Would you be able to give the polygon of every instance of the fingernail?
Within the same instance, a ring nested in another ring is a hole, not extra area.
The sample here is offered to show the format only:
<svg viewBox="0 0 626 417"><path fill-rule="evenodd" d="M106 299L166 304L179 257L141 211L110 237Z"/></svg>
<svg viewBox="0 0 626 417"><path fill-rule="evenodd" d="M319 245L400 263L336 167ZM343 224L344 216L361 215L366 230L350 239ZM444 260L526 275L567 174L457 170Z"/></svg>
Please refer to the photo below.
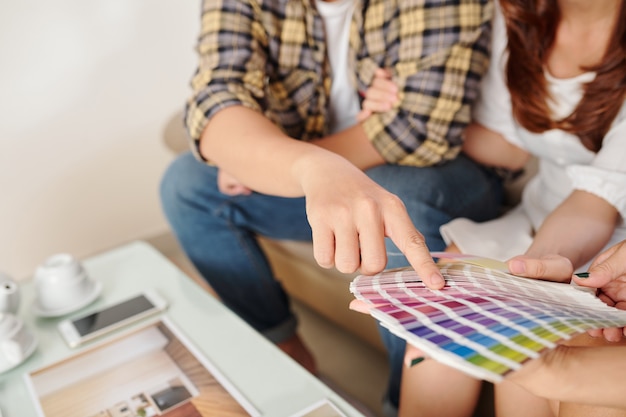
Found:
<svg viewBox="0 0 626 417"><path fill-rule="evenodd" d="M419 357L411 360L410 367L412 367L422 362L425 358L426 357Z"/></svg>
<svg viewBox="0 0 626 417"><path fill-rule="evenodd" d="M589 272L583 272L579 273L573 274L579 278L588 278L590 274Z"/></svg>
<svg viewBox="0 0 626 417"><path fill-rule="evenodd" d="M432 286L440 287L445 285L445 281L442 275L436 273L431 276L430 282Z"/></svg>
<svg viewBox="0 0 626 417"><path fill-rule="evenodd" d="M510 263L509 269L510 267L510 272L516 274L524 274L526 271L525 264L523 261L519 260L515 260Z"/></svg>

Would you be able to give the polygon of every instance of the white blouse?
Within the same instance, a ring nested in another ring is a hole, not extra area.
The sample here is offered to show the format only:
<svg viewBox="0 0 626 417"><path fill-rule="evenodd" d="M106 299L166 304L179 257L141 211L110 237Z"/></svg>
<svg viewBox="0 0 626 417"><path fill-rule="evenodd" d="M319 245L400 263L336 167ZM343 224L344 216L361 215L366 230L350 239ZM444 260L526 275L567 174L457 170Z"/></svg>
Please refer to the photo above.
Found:
<svg viewBox="0 0 626 417"><path fill-rule="evenodd" d="M583 190L603 198L617 209L622 218L608 246L612 245L626 238L626 227L624 223L626 216L626 102L622 103L621 109L604 138L602 148L598 153L591 152L582 145L578 137L562 130L555 129L538 134L530 132L521 126L514 120L511 109L511 98L505 83L506 45L507 41L503 16L497 6L493 30L492 58L489 70L481 84L481 97L474 109L474 120L487 128L499 133L512 143L536 156L539 162L538 174L525 187L520 205L501 218L488 222L478 224L466 219L457 219L441 227L441 233L448 244L454 242L464 253L504 260L524 253L532 241L533 232L538 229L548 214L552 211L575 190ZM595 73L586 73L569 79L558 79L546 72L548 87L553 99L549 104L554 119L561 119L571 114L583 96L583 84L595 79Z"/></svg>

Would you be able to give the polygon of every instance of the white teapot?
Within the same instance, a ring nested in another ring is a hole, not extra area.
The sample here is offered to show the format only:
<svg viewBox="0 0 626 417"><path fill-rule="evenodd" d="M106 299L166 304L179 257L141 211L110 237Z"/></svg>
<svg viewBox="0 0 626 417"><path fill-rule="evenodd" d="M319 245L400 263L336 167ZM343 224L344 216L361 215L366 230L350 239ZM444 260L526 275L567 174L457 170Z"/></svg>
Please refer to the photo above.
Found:
<svg viewBox="0 0 626 417"><path fill-rule="evenodd" d="M19 284L8 275L0 271L0 313L6 313L17 314L20 302L20 291Z"/></svg>

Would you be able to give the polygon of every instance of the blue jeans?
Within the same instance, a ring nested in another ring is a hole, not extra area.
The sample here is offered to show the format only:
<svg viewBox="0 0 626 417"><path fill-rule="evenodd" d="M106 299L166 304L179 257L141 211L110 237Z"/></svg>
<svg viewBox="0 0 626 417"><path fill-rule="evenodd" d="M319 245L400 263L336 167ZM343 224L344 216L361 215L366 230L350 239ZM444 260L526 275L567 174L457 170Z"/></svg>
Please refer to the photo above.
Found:
<svg viewBox="0 0 626 417"><path fill-rule="evenodd" d="M254 328L275 343L289 339L296 331L296 320L290 308L288 298L280 283L276 280L266 257L256 240L256 236L303 241L311 241L311 230L306 217L304 198L283 198L256 193L246 196L230 196L222 194L217 187L217 169L196 160L189 152L178 157L168 168L161 183L161 198L165 214L181 246L198 271L217 293L225 304ZM502 195L501 180L462 155L442 166L421 168L392 165L383 165L367 170L366 174L376 182L402 199L414 224L424 236L431 251L443 250L445 246L438 228L456 217L467 217L479 222L497 217ZM404 341L381 328L381 335L389 352L391 374L387 398L394 407L398 405L400 380L404 354ZM408 265L406 259L391 241L387 238L388 268Z"/></svg>

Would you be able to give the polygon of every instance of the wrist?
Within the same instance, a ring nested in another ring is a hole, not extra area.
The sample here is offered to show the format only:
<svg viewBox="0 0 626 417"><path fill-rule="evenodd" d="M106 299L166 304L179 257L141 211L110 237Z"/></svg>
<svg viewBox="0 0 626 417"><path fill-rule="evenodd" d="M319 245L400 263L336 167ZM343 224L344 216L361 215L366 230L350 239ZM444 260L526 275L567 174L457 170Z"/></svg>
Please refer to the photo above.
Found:
<svg viewBox="0 0 626 417"><path fill-rule="evenodd" d="M320 177L326 177L341 170L341 165L349 163L344 158L332 152L308 143L308 149L300 154L294 161L291 167L291 173L293 178L300 186L305 195L307 186L311 179L317 179Z"/></svg>

